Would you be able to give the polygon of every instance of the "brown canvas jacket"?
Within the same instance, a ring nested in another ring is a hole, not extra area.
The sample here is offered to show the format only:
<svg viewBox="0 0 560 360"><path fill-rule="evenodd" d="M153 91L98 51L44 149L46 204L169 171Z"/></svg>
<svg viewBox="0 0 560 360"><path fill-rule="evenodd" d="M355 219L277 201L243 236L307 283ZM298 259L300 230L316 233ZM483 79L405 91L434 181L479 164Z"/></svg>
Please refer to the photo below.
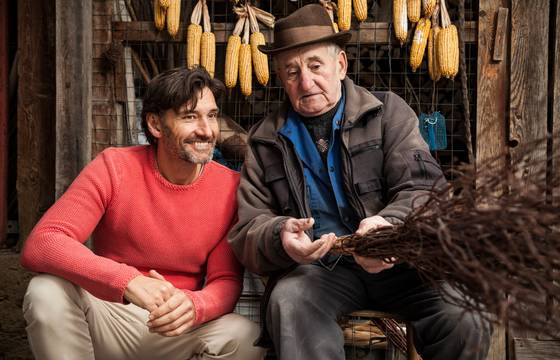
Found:
<svg viewBox="0 0 560 360"><path fill-rule="evenodd" d="M429 152L427 145L419 133L417 116L402 98L391 92L370 92L347 78L343 82L346 98L346 102L342 126L342 169L343 187L349 204L360 219L379 214L393 224L402 223L413 207L421 203L422 195L427 193L442 176L441 169ZM303 167L289 141L278 134L278 130L284 125L289 104L285 103L275 112L269 115L251 129L248 149L238 190L239 218L229 234L230 244L241 262L252 272L259 274L273 274L291 267L294 263L284 250L278 235L280 224L289 217L302 218L312 216L306 200Z"/></svg>

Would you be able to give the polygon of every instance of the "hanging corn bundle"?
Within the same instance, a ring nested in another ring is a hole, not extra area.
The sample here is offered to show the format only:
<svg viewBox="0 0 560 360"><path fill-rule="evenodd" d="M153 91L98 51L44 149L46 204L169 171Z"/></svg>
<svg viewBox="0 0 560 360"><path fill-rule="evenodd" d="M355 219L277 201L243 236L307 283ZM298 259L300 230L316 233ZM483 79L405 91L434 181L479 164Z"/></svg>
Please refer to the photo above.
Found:
<svg viewBox="0 0 560 360"><path fill-rule="evenodd" d="M352 5L351 0L338 0L338 12L337 16L338 20L338 26L339 30L344 31L350 29L351 19L351 13Z"/></svg>
<svg viewBox="0 0 560 360"><path fill-rule="evenodd" d="M408 32L407 5L406 0L393 0L393 24L396 38L397 38L402 46L406 41Z"/></svg>
<svg viewBox="0 0 560 360"><path fill-rule="evenodd" d="M180 22L181 4L181 0L169 0L169 5L166 11L167 25L167 30L171 37L175 37L178 33Z"/></svg>
<svg viewBox="0 0 560 360"><path fill-rule="evenodd" d="M417 23L410 51L410 57L409 62L413 72L419 67L422 61L430 32L431 24L430 20L427 18L423 18Z"/></svg>
<svg viewBox="0 0 560 360"><path fill-rule="evenodd" d="M159 0L153 0L154 10L154 24L157 30L159 31L163 30L165 26L166 16L166 8L162 7Z"/></svg>
<svg viewBox="0 0 560 360"><path fill-rule="evenodd" d="M242 6L233 7L233 11L240 17L234 29L234 35L241 32L241 26L243 26L243 36L240 40L239 50L238 71L240 87L242 94L246 96L250 96L252 92L252 69L254 68L256 78L259 83L265 87L269 79L268 57L257 48L261 45L265 45L265 38L259 27L259 21L271 29L274 25L274 16L271 14L252 5L248 1ZM226 55L226 65L231 71L226 71L228 87L234 87L236 82L230 81L233 74L231 68L233 62L227 62L228 55L231 59L230 49ZM237 39L232 39L232 44L236 43ZM231 51L236 51L233 44Z"/></svg>
<svg viewBox="0 0 560 360"><path fill-rule="evenodd" d="M442 76L450 79L454 78L458 71L459 63L459 49L458 34L456 26L451 23L448 12L446 7L445 0L441 0L441 4L440 8L441 14L441 29L437 37L437 41L436 46L438 62Z"/></svg>
<svg viewBox="0 0 560 360"><path fill-rule="evenodd" d="M441 74L437 60L437 56L436 43L438 34L440 30L438 18L439 10L439 6L436 6L432 13L432 29L430 30L430 34L428 38L428 70L430 78L435 82L436 82L441 78Z"/></svg>
<svg viewBox="0 0 560 360"><path fill-rule="evenodd" d="M233 88L236 86L237 82L239 66L239 55L241 43L241 39L240 35L243 29L244 24L246 20L246 16L239 16L238 20L236 23L232 34L229 36L226 48L224 79L225 86L228 88Z"/></svg>
<svg viewBox="0 0 560 360"><path fill-rule="evenodd" d="M215 35L211 31L211 24L210 17L206 0L202 0L203 6L203 17L204 31L201 35L200 46L200 63L201 67L205 68L212 78L214 77L215 67L215 54L216 50L215 41Z"/></svg>
<svg viewBox="0 0 560 360"><path fill-rule="evenodd" d="M244 26L244 32L240 48L239 55L239 80L241 92L246 97L250 96L252 92L252 76L251 53L251 48L249 42L250 35L249 37L250 29L249 22L250 21L246 20Z"/></svg>
<svg viewBox="0 0 560 360"><path fill-rule="evenodd" d="M525 155L524 159L516 160L506 169L501 164L508 151L492 160L475 166L464 166L454 171L455 180L448 184L441 184L431 192L414 200L414 209L401 225L370 232L362 236L351 235L338 238L332 251L384 259L390 262L407 262L417 269L421 277L445 293L447 288L442 286L442 280L468 297L461 299L454 297L460 306L477 312L489 320L504 323L558 339L560 335L560 205L560 192L549 192L560 187L560 173L547 174L545 160L538 164L530 160L539 158L535 153L546 147L547 139L523 145L519 151ZM550 161L560 161L560 154L556 154ZM553 141L560 141L558 134Z"/></svg>
<svg viewBox="0 0 560 360"><path fill-rule="evenodd" d="M251 54L254 70L256 76L259 83L264 86L268 83L269 77L268 59L266 55L260 51L257 46L265 44L265 40L264 36L260 31L256 17L252 6L247 6L248 16L251 32L250 38Z"/></svg>
<svg viewBox="0 0 560 360"><path fill-rule="evenodd" d="M437 4L437 0L422 0L422 9L424 16L424 17L428 18L432 17L432 15L435 9Z"/></svg>
<svg viewBox="0 0 560 360"><path fill-rule="evenodd" d="M420 19L421 9L421 0L407 0L407 16L409 21L413 23L417 23Z"/></svg>
<svg viewBox="0 0 560 360"><path fill-rule="evenodd" d="M167 9L170 5L170 0L155 0L158 1L160 7L164 9Z"/></svg>
<svg viewBox="0 0 560 360"><path fill-rule="evenodd" d="M200 24L201 17L203 9L203 5L202 0L199 0L193 9L191 16L191 22L187 28L186 45L186 60L187 68L191 69L200 64L200 46L202 34L202 28Z"/></svg>
<svg viewBox="0 0 560 360"><path fill-rule="evenodd" d="M334 20L334 11L337 11L337 7L335 3L333 1L327 0L320 0L321 5L326 9L332 22L333 30L334 28L335 33L339 32L339 29L337 24Z"/></svg>

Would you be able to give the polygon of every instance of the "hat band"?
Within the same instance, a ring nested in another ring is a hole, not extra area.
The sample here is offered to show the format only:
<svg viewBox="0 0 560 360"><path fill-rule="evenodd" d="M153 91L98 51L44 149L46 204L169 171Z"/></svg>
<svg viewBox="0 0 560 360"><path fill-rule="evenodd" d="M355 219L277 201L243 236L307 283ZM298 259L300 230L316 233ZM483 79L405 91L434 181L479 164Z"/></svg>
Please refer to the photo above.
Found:
<svg viewBox="0 0 560 360"><path fill-rule="evenodd" d="M281 48L285 46L312 41L317 39L335 34L333 30L332 26L316 25L312 25L314 26L296 27L290 28L283 30L276 35L274 41L276 48Z"/></svg>

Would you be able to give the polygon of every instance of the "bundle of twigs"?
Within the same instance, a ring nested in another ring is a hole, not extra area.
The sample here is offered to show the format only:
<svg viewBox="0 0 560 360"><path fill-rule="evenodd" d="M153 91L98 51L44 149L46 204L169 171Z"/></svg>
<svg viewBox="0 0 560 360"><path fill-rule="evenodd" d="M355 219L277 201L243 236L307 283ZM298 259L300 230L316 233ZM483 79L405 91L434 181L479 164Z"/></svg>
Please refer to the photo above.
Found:
<svg viewBox="0 0 560 360"><path fill-rule="evenodd" d="M371 232L363 236L352 235L339 238L333 250L342 253L382 258L388 261L407 262L413 265L425 279L446 293L445 282L468 297L454 300L466 309L478 312L488 319L501 323L508 321L510 325L553 337L560 338L560 228L560 173L547 172L546 162L536 163L518 161L506 170L499 169L499 160L495 159L476 170L472 167L462 167L453 181L416 201L418 205L402 225ZM529 158L532 149L543 148L532 143L526 150ZM559 163L558 154L555 159L549 159L549 164Z"/></svg>

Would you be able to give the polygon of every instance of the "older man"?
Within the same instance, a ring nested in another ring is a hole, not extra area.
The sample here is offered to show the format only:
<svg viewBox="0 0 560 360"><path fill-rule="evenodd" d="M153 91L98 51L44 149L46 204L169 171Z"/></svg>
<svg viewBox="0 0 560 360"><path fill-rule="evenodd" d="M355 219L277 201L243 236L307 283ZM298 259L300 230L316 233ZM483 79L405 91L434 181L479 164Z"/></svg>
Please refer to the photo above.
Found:
<svg viewBox="0 0 560 360"><path fill-rule="evenodd" d="M348 32L334 33L328 13L318 4L303 7L275 24L274 47L260 50L275 57L277 73L289 99L281 108L254 126L250 134L250 147L243 170L238 194L239 220L230 233L230 242L241 261L253 272L271 275L268 292L270 296L266 310L267 328L279 359L344 359L342 332L336 321L337 317L355 310L367 308L399 314L413 325L417 349L424 359L483 359L488 348L490 328L476 316L445 302L437 291L422 283L417 272L407 264L389 264L374 258L334 256L328 253L336 236L400 224L419 200L414 199L429 191L442 174L417 130L417 116L401 98L390 92L371 93L346 77L347 59L342 48L351 36Z"/></svg>
<svg viewBox="0 0 560 360"><path fill-rule="evenodd" d="M23 305L31 349L37 359L261 359L265 352L252 344L258 335L258 326L247 319L231 313L241 291L242 269L227 243L226 236L236 214L235 192L238 184L238 174L212 161L212 155L218 132L218 108L215 99L224 91L223 83L213 79L203 70L176 69L162 73L149 83L143 102L143 128L151 145L106 149L85 168L62 197L48 211L27 239L22 256L23 266L43 274L31 279ZM83 244L93 234L93 252Z"/></svg>

